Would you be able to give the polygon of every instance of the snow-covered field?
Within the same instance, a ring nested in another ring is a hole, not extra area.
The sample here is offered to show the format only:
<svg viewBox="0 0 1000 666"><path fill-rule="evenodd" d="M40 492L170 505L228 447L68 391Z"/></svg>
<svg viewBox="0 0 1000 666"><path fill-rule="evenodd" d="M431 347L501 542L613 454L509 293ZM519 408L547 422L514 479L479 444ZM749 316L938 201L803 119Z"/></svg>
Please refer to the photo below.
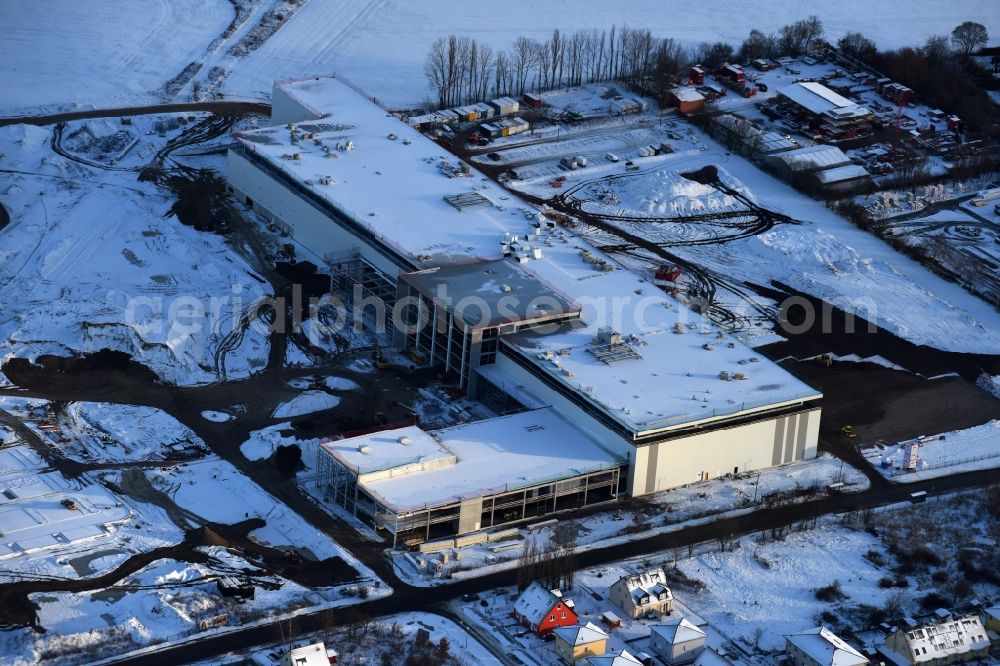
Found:
<svg viewBox="0 0 1000 666"><path fill-rule="evenodd" d="M312 0L292 15L263 46L242 59L227 54L228 49L259 22L262 15L281 4L273 0L258 0L250 6L251 15L228 39L216 41L234 18L233 7L223 0L139 0L126 6L107 0L83 4L56 0L44 0L24 13L16 3L0 4L0 24L6 28L0 54L6 66L0 78L6 92L0 104L0 114L9 115L37 108L64 109L76 104L104 106L162 101L164 85L193 62L204 65L195 80L211 81L214 67L229 73L221 88L228 96L269 98L272 80L337 71L390 104L416 104L430 96L422 71L425 55L434 39L454 33L471 36L498 48L507 48L518 35L545 40L555 27L564 32L626 24L648 28L657 36L671 36L688 46L722 40L738 45L752 27L768 32L814 12L823 20L828 40L835 42L844 32L860 29L884 48L920 44L931 34L946 33L965 19L983 22L993 36L1000 32L1000 23L990 0L975 0L866 3L860 0L806 6L794 0L754 5L752 15L739 0L728 0L697 5L641 0L620 7L593 0L573 4L516 2L499 12L477 5L458 6L439 0L415 4L396 0Z"/></svg>
<svg viewBox="0 0 1000 666"><path fill-rule="evenodd" d="M884 448L875 447L864 450L864 454L875 468L885 476L901 482L912 482L962 472L1000 467L1000 421L994 420L979 426L898 443ZM907 460L914 443L918 446L916 471L907 470Z"/></svg>
<svg viewBox="0 0 1000 666"><path fill-rule="evenodd" d="M270 94L272 80L335 71L343 75L389 104L413 104L430 97L422 71L426 53L434 39L453 33L473 37L497 48L507 48L519 34L544 41L556 27L562 32L626 24L650 29L657 36L672 36L686 45L723 40L738 46L752 27L766 32L815 12L824 22L828 38L834 41L847 31L860 29L884 47L920 44L930 35L945 32L969 18L984 22L992 35L1000 32L997 15L989 0L970 0L948 3L866 3L859 0L808 6L790 0L754 5L752 13L738 0L691 5L674 1L640 0L614 6L599 1L538 3L516 2L497 12L478 5L459 6L440 0L418 3L370 0L344 2L313 0L295 15L270 41L239 65L223 86L226 93L259 97ZM859 25L858 16L864 16L864 25Z"/></svg>
<svg viewBox="0 0 1000 666"><path fill-rule="evenodd" d="M71 107L129 105L162 101L161 89L172 78L201 57L210 43L225 30L234 15L232 5L224 0L135 0L124 4L117 0L90 0L86 2L59 0L38 0L30 3L30 12L21 2L0 2L0 23L4 28L4 37L0 42L0 59L5 63L0 78L5 92L0 107L0 115L15 115L42 107L63 109Z"/></svg>
<svg viewBox="0 0 1000 666"><path fill-rule="evenodd" d="M711 552L680 561L677 566L686 576L704 585L704 592L685 600L719 631L732 639L740 639L748 646L753 645L755 628L759 627L765 630L759 644L762 649L771 650L783 647L785 634L810 628L819 624L815 618L831 604L816 598L814 590L838 580L847 598L874 606L881 606L890 592L878 587L878 580L885 574L863 557L866 551L883 549L879 540L866 532L828 525L822 529L791 533L781 541L759 544L751 537L741 538L739 549L723 552Z"/></svg>
<svg viewBox="0 0 1000 666"><path fill-rule="evenodd" d="M108 136L115 127L128 130L139 141L122 157L96 167L63 157L52 150L53 128L19 125L0 128L0 150L6 172L0 180L0 197L12 220L0 233L0 362L14 356L35 359L44 354L67 356L108 348L130 354L165 380L182 386L218 380L215 351L245 309L270 292L254 275L249 265L218 235L196 231L168 215L176 198L167 188L137 180L137 170L153 158L166 140L156 135L158 126L170 138L183 131L173 116L138 118L127 128L116 121L95 121L85 124L100 136ZM268 342L261 326L251 326L224 362L228 377L246 376L265 363ZM66 131L67 137L83 123L73 123Z"/></svg>

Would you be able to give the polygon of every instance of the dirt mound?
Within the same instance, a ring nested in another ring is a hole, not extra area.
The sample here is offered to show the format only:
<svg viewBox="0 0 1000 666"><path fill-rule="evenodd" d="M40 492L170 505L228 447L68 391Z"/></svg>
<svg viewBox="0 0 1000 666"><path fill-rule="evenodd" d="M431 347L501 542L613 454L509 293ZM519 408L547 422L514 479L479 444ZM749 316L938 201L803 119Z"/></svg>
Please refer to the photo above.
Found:
<svg viewBox="0 0 1000 666"><path fill-rule="evenodd" d="M688 179L706 185L716 184L719 180L717 169L714 165L707 165L695 171L681 173L680 175Z"/></svg>

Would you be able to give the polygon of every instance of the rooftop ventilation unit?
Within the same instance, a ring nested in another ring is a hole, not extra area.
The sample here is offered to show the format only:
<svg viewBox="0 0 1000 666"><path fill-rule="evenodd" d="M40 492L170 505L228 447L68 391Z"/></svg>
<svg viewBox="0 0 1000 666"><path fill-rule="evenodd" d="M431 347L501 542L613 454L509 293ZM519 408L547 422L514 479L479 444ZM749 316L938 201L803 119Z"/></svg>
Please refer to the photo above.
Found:
<svg viewBox="0 0 1000 666"><path fill-rule="evenodd" d="M399 437L398 442L399 444L404 446L409 445L411 440L410 440L409 436L404 435Z"/></svg>
<svg viewBox="0 0 1000 666"><path fill-rule="evenodd" d="M363 454L367 454L370 453L370 446L369 446L365 444L362 444L358 446L358 451Z"/></svg>

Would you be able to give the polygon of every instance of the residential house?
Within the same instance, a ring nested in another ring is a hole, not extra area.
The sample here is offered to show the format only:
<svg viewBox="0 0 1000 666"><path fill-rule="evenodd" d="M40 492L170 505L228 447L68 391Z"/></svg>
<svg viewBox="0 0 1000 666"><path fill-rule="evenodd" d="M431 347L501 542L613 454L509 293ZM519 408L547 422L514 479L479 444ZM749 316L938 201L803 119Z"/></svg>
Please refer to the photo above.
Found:
<svg viewBox="0 0 1000 666"><path fill-rule="evenodd" d="M792 634L786 635L786 655L791 664L795 666L862 666L868 664L869 660L857 650L848 644L826 627L821 626L812 629Z"/></svg>
<svg viewBox="0 0 1000 666"><path fill-rule="evenodd" d="M589 622L585 625L559 627L554 630L555 638L555 650L558 656L569 665L575 664L578 660L593 656L603 655L606 651L606 642L610 636L593 623Z"/></svg>
<svg viewBox="0 0 1000 666"><path fill-rule="evenodd" d="M320 642L294 648L280 658L280 666L329 666L336 662L337 652L331 648L327 648L323 642Z"/></svg>
<svg viewBox="0 0 1000 666"><path fill-rule="evenodd" d="M650 612L661 614L668 614L672 612L673 604L672 594L666 583L666 576L662 569L654 569L637 574L625 575L611 586L609 596L611 601L621 607L629 617L636 619Z"/></svg>
<svg viewBox="0 0 1000 666"><path fill-rule="evenodd" d="M731 661L717 652L712 647L706 647L697 658L691 666L734 666Z"/></svg>
<svg viewBox="0 0 1000 666"><path fill-rule="evenodd" d="M669 666L692 662L704 651L706 636L705 632L685 618L677 617L664 623L652 625L650 629L650 648Z"/></svg>
<svg viewBox="0 0 1000 666"><path fill-rule="evenodd" d="M988 608L983 611L983 623L988 632L993 632L1000 635L1000 605Z"/></svg>
<svg viewBox="0 0 1000 666"><path fill-rule="evenodd" d="M614 652L599 656L589 657L585 663L589 666L642 666L642 662L636 657L624 649L619 652Z"/></svg>
<svg viewBox="0 0 1000 666"><path fill-rule="evenodd" d="M977 614L971 614L955 618L950 616L913 628L901 628L890 634L881 650L893 660L908 664L919 664L923 666L933 666L980 659L986 656L990 647L986 629Z"/></svg>
<svg viewBox="0 0 1000 666"><path fill-rule="evenodd" d="M530 629L540 636L549 633L558 627L577 625L578 618L574 610L573 600L564 598L559 590L550 590L536 581L526 588L514 604L514 617L524 626Z"/></svg>

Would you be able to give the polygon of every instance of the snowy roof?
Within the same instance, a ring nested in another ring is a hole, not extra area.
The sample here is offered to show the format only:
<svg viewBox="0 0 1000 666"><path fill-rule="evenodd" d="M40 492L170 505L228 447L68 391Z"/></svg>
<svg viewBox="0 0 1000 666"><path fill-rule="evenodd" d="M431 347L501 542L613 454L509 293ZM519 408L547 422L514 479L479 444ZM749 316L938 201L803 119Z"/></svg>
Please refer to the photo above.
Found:
<svg viewBox="0 0 1000 666"><path fill-rule="evenodd" d="M632 600L638 605L638 599L645 595L651 595L654 599L662 592L666 592L668 600L673 597L666 583L666 578L662 569L652 569L636 574L629 574L622 577L620 581L630 593Z"/></svg>
<svg viewBox="0 0 1000 666"><path fill-rule="evenodd" d="M423 430L416 426L409 426L346 439L322 442L320 446L357 474L363 475L386 470L394 470L394 475L421 471L434 464L455 465L456 456Z"/></svg>
<svg viewBox="0 0 1000 666"><path fill-rule="evenodd" d="M456 157L386 112L346 83L331 77L283 85L329 114L319 120L298 124L298 134L313 133L337 158L325 157L324 147L302 137L293 145L287 127L273 127L235 135L246 149L353 219L359 233L368 233L405 257L413 268L500 258L502 243L510 236L532 234L531 247L542 251L539 259L533 251L518 256L519 265L556 291L583 306L582 325L552 335L521 340L514 345L571 391L583 396L597 408L612 410L611 416L632 432L664 430L820 397L819 393L726 334L719 340L698 334L716 335L718 328L571 232L538 224L524 207L507 209L499 204L514 198L497 184L472 171L473 177L444 175L439 166L456 164ZM606 365L589 352L598 328L610 322L624 335L635 334L641 338L634 346L644 360ZM492 203L458 211L442 197L475 192ZM748 381L723 383L718 378L720 369L746 372ZM560 363L572 376L538 353L570 349ZM599 272L581 256L584 250L614 270ZM692 326L688 335L675 335L670 330L677 324ZM340 151L333 148L352 141L355 149ZM736 365L750 358L760 361L744 368ZM333 178L333 185L317 184L323 176ZM298 154L296 161L282 158L287 154ZM712 341L712 350L701 348Z"/></svg>
<svg viewBox="0 0 1000 666"><path fill-rule="evenodd" d="M604 655L590 657L585 661L592 666L630 666L641 665L640 661L626 650L622 650L617 653L609 653Z"/></svg>
<svg viewBox="0 0 1000 666"><path fill-rule="evenodd" d="M323 112L323 118L297 123L298 140L292 143L290 130L282 125L234 134L244 149L283 173L353 219L361 227L408 258L413 266L429 266L447 261L500 258L500 237L511 228L510 212L503 211L502 202L511 196L474 170L468 176L444 174L440 165L446 163L454 174L459 174L458 159L354 90L349 84L331 76L277 84L281 89L309 107ZM489 205L460 211L445 202L443 196L476 192L487 198ZM338 144L345 145L353 141L353 150L337 150ZM322 184L322 178L331 178L330 184ZM314 134L314 139L303 138L305 134ZM296 160L282 157L297 154Z"/></svg>
<svg viewBox="0 0 1000 666"><path fill-rule="evenodd" d="M818 181L825 184L848 181L870 176L865 168L856 164L849 164L820 171L815 175Z"/></svg>
<svg viewBox="0 0 1000 666"><path fill-rule="evenodd" d="M287 663L291 666L328 666L330 662L325 644L321 641L310 645L294 648L287 653L282 659L283 664Z"/></svg>
<svg viewBox="0 0 1000 666"><path fill-rule="evenodd" d="M521 594L514 605L514 611L520 617L524 618L533 625L538 625L555 606L562 601L561 595L557 595L537 581L533 581Z"/></svg>
<svg viewBox="0 0 1000 666"><path fill-rule="evenodd" d="M823 144L818 144L782 152L772 156L783 162L793 171L804 171L824 169L851 164L851 160L840 148Z"/></svg>
<svg viewBox="0 0 1000 666"><path fill-rule="evenodd" d="M400 468L380 467L391 472L370 480L360 479L363 489L392 510L401 511L450 503L466 497L476 497L615 467L620 461L588 435L564 419L549 407L503 417L479 421L427 433L415 427L402 428L321 444L323 448L339 458L349 455L352 462L367 456L380 463L399 462ZM405 446L398 445L398 437L410 436L410 443ZM422 452L427 465L413 459ZM369 454L360 454L360 446L369 446ZM412 451L409 458L400 457Z"/></svg>
<svg viewBox="0 0 1000 666"><path fill-rule="evenodd" d="M688 620L682 617L675 617L663 623L651 625L650 631L659 635L669 644L673 645L699 639L706 638L706 633Z"/></svg>
<svg viewBox="0 0 1000 666"><path fill-rule="evenodd" d="M863 110L867 115L867 110L818 82L797 82L782 88L777 92L814 114L820 114L829 113L839 109L852 109Z"/></svg>
<svg viewBox="0 0 1000 666"><path fill-rule="evenodd" d="M859 652L837 636L826 627L821 626L806 631L785 635L787 640L818 663L824 666L852 666L868 664L868 660Z"/></svg>
<svg viewBox="0 0 1000 666"><path fill-rule="evenodd" d="M565 627L561 627L554 630L555 634L569 644L573 646L578 646L602 640L608 639L608 634L591 622L587 622L586 625L580 626L580 625Z"/></svg>
<svg viewBox="0 0 1000 666"><path fill-rule="evenodd" d="M912 656L917 655L917 650L921 649L921 661L929 661L939 659L946 659L950 656L978 650L989 647L989 641L984 627L978 615L973 614L961 617L953 617L949 615L940 621L926 624L914 629L902 629L906 643Z"/></svg>
<svg viewBox="0 0 1000 666"><path fill-rule="evenodd" d="M704 96L700 93L692 86L684 86L672 89L671 92L678 101L685 102L696 102L704 99Z"/></svg>
<svg viewBox="0 0 1000 666"><path fill-rule="evenodd" d="M620 269L600 273L579 256L582 245L569 243L545 249L550 261L532 261L526 267L584 306L580 318L552 332L525 331L502 337L502 350L519 355L543 369L545 373L613 419L632 435L646 435L818 398L820 393L712 324L631 271ZM593 354L598 329L610 323L641 359L606 364ZM721 381L721 370L744 373L743 381Z"/></svg>
<svg viewBox="0 0 1000 666"><path fill-rule="evenodd" d="M733 666L730 661L716 652L713 648L706 646L704 650L695 660L692 666Z"/></svg>
<svg viewBox="0 0 1000 666"><path fill-rule="evenodd" d="M580 307L555 290L542 283L537 277L508 260L489 261L447 265L401 275L401 279L429 298L446 299L449 312L458 307L457 315L471 327L495 326L501 323L537 321L579 312Z"/></svg>

